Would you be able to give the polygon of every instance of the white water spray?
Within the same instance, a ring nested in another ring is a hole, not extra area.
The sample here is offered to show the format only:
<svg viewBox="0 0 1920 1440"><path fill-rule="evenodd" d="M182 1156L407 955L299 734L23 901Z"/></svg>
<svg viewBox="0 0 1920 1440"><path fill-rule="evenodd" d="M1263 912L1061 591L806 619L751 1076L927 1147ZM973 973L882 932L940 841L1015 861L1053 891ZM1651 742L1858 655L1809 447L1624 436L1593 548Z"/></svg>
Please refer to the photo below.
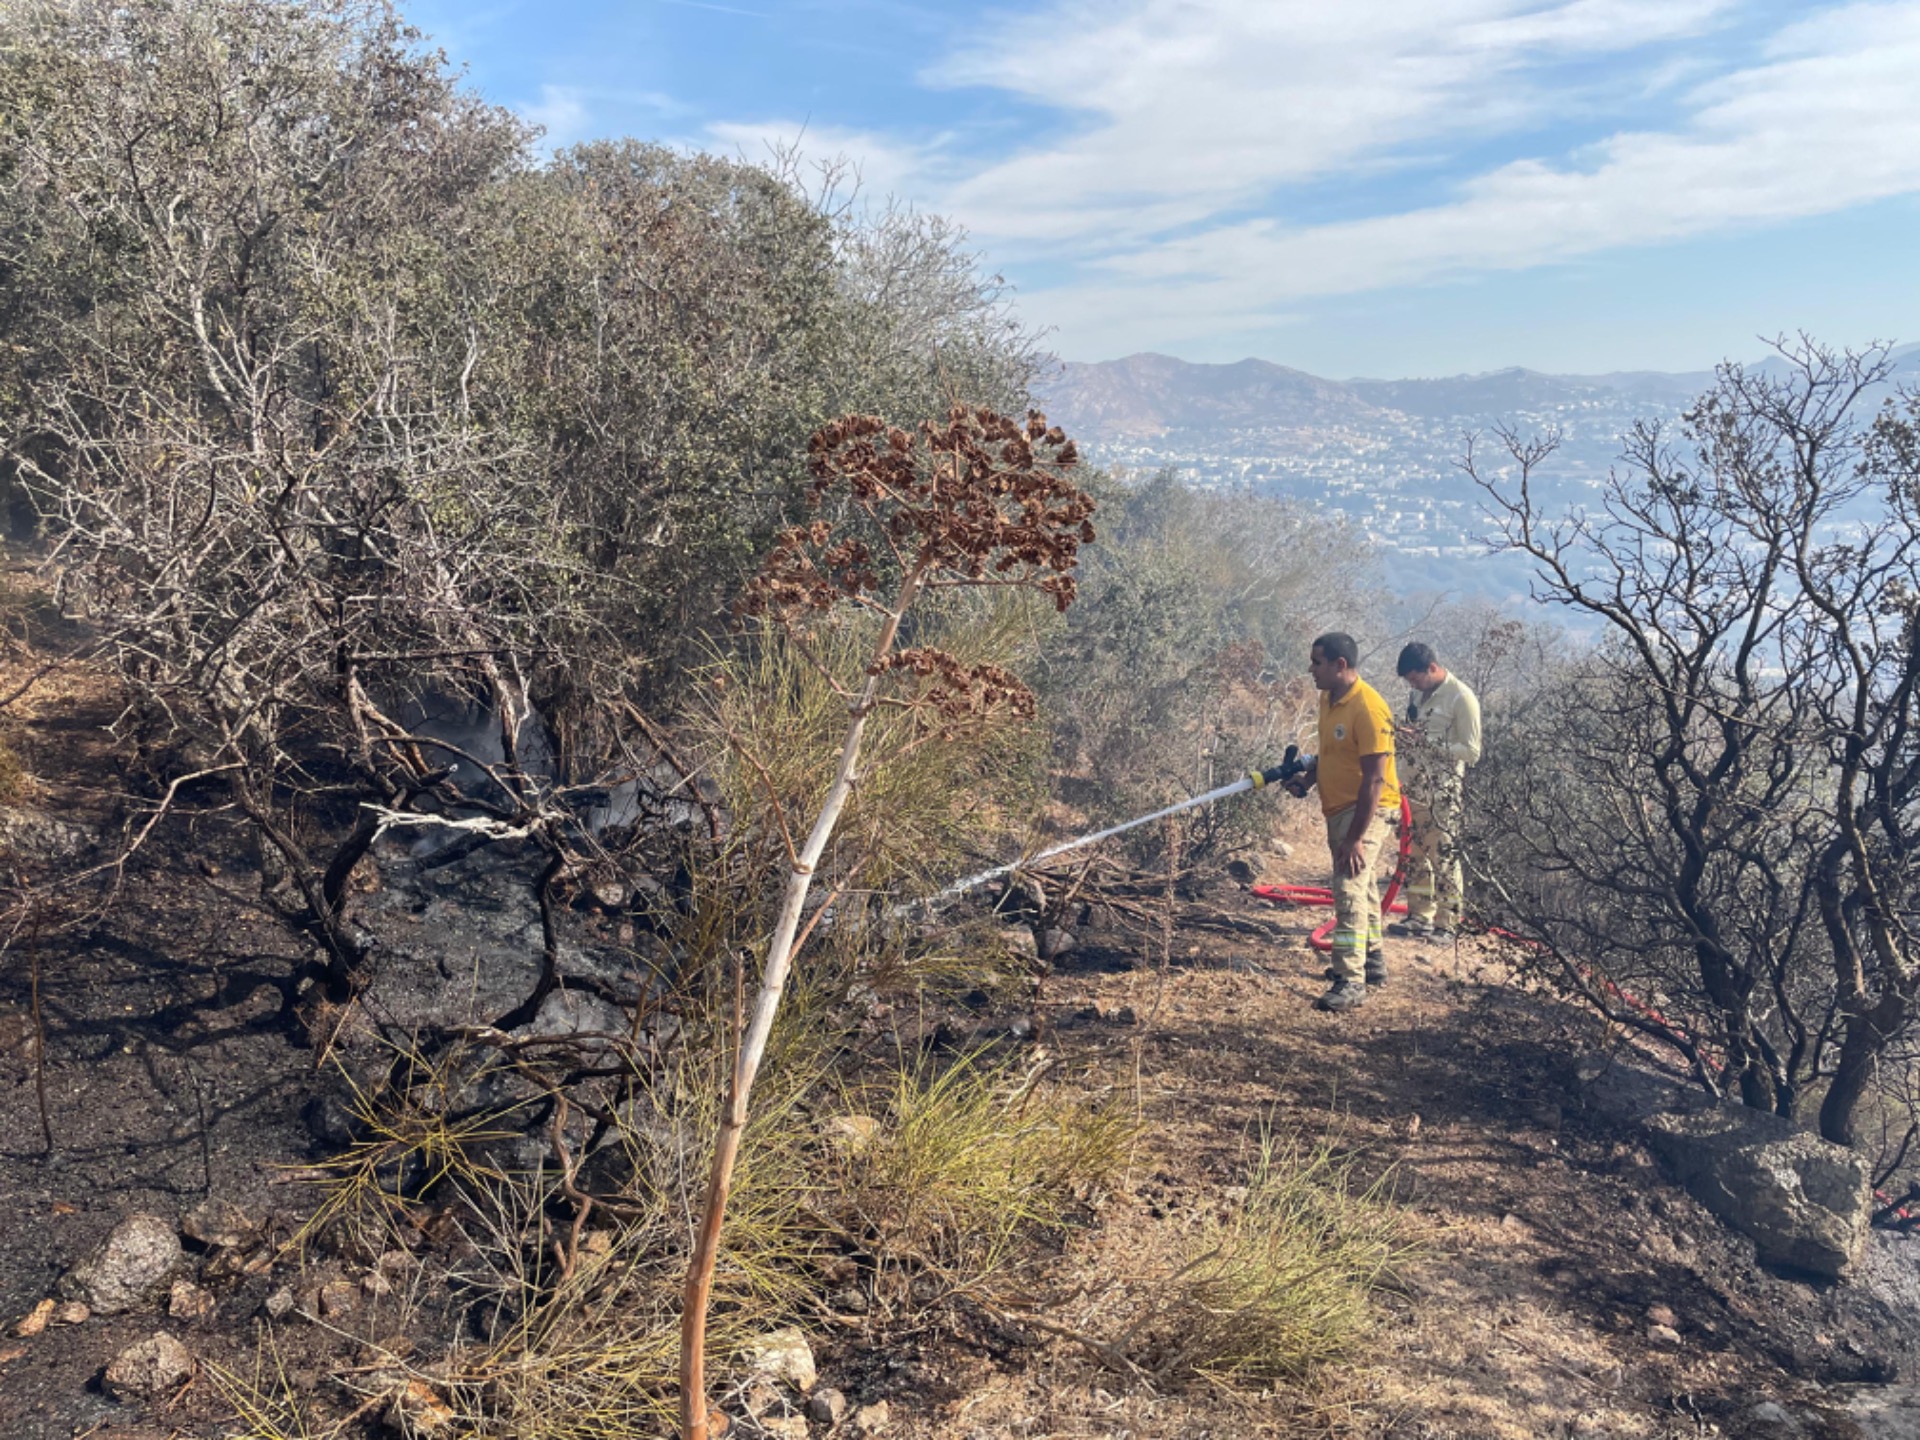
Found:
<svg viewBox="0 0 1920 1440"><path fill-rule="evenodd" d="M1087 846L1175 814L1261 787L1266 783L1264 777L1250 774L1236 781L1146 815L1101 830L1063 841L1022 860L998 866L955 882L920 904L933 907L994 880L1076 849Z"/></svg>

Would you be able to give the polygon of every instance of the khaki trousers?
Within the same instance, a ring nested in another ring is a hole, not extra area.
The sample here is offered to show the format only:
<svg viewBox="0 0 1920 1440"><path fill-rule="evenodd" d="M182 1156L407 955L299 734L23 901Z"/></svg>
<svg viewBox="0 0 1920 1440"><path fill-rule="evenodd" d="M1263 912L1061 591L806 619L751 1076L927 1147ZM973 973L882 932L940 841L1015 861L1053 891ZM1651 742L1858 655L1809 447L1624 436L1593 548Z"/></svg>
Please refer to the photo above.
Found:
<svg viewBox="0 0 1920 1440"><path fill-rule="evenodd" d="M1412 824L1405 892L1409 921L1457 929L1461 918L1463 898L1463 871L1458 847L1463 799L1457 786L1444 787L1428 801L1407 797Z"/></svg>
<svg viewBox="0 0 1920 1440"><path fill-rule="evenodd" d="M1362 867L1358 875L1345 874L1336 862L1331 888L1334 899L1335 923L1332 935L1331 967L1336 978L1363 983L1365 954L1382 946L1381 898L1376 867L1384 844L1397 833L1398 815L1383 809L1377 812L1361 843ZM1351 805L1326 817L1329 849L1332 854L1344 843L1358 809Z"/></svg>

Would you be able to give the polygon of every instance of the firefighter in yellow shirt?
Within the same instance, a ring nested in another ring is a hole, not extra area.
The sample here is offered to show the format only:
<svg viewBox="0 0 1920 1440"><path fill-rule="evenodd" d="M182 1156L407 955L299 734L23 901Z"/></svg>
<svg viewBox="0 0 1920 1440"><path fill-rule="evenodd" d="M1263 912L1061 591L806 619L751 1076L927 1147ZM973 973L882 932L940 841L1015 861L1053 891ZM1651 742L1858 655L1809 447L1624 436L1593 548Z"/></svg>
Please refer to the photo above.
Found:
<svg viewBox="0 0 1920 1440"><path fill-rule="evenodd" d="M1369 986L1382 986L1387 979L1377 867L1381 845L1397 833L1401 800L1394 760L1394 720L1386 701L1357 673L1358 648L1352 636L1336 632L1320 636L1311 646L1309 671L1321 696L1319 706L1319 753L1306 772L1289 786L1300 797L1315 783L1319 788L1333 866L1335 924L1332 936L1331 988L1314 1002L1317 1009L1340 1013L1364 1003Z"/></svg>

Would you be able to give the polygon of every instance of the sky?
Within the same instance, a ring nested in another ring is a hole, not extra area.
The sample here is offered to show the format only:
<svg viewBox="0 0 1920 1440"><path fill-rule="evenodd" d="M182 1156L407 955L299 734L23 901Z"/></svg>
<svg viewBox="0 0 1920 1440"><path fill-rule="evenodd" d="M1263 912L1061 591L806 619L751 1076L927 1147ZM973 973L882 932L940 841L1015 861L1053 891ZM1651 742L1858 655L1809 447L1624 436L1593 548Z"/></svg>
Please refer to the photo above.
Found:
<svg viewBox="0 0 1920 1440"><path fill-rule="evenodd" d="M544 148L622 134L764 162L779 145L856 165L866 201L899 200L958 219L988 267L1013 283L1019 316L1066 359L1097 361L1148 350L1216 363L1254 355L1331 377L1448 375L1519 365L1550 371L1697 370L1762 353L1762 338L1801 330L1834 344L1920 341L1920 0L1829 4L1723 0L1051 0L1013 6L885 0L402 0L407 12L488 97L545 126Z"/></svg>

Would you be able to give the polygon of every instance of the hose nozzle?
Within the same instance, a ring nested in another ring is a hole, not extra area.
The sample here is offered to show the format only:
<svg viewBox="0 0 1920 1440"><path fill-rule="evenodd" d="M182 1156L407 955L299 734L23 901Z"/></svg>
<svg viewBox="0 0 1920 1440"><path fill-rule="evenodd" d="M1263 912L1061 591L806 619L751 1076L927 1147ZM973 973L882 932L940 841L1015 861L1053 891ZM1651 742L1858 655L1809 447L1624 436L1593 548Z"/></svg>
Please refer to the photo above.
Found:
<svg viewBox="0 0 1920 1440"><path fill-rule="evenodd" d="M1249 777L1252 781L1254 789L1259 790L1270 784L1281 784L1305 772L1308 765L1314 757L1301 755L1297 745L1288 744L1279 765L1250 772Z"/></svg>

